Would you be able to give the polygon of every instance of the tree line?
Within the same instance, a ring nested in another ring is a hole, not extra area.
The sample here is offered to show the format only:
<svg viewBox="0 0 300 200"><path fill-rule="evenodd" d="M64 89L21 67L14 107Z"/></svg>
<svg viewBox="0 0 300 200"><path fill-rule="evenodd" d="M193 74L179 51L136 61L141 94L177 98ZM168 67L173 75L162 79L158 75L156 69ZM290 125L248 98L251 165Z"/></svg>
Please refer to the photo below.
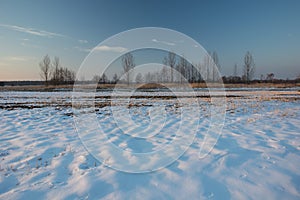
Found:
<svg viewBox="0 0 300 200"><path fill-rule="evenodd" d="M95 74L91 81L96 81L100 83L115 83L118 81L121 83L126 83L128 84L133 82L138 83L182 83L185 81L192 83L196 82L211 81L215 82L220 80L220 76L218 76L217 70L211 68L213 63L217 63L216 65L219 71L220 70L220 66L218 62L218 57L216 52L213 52L212 57L208 55L205 61L205 66L208 65L205 69L201 71L200 65L195 65L188 62L184 56L179 56L172 52L168 52L167 56L164 57L162 61L163 65L164 65L161 70L144 73L140 73L134 74L133 71L135 64L134 56L130 53L126 53L122 58L122 70L123 78L115 73L110 80L105 73L101 76ZM205 74L205 76L202 75Z"/></svg>
<svg viewBox="0 0 300 200"><path fill-rule="evenodd" d="M109 76L104 73L101 75L94 75L90 81L84 81L88 82L106 83L113 84L118 82L126 84L135 83L182 83L186 81L190 83L213 82L223 81L225 83L246 83L248 84L252 82L278 82L279 80L275 79L274 73L270 73L265 75L261 75L260 80L253 80L255 72L255 66L254 59L251 53L247 51L244 57L244 63L242 67L242 75L238 75L238 66L235 64L233 68L233 74L229 76L220 76L221 66L216 52L209 53L206 55L201 63L191 63L183 56L179 56L172 52L168 52L162 61L163 67L159 70L144 73L140 72L134 75L133 70L136 66L134 57L131 53L127 53L122 56L121 62L122 68L120 77L116 72L113 76ZM46 55L39 64L41 71L41 77L46 85L51 84L55 85L64 84L73 84L76 78L75 72L65 67L61 67L60 60L57 56L51 61L50 57Z"/></svg>
<svg viewBox="0 0 300 200"><path fill-rule="evenodd" d="M40 75L45 84L46 85L53 84L51 85L69 84L73 84L76 78L76 73L72 70L68 69L67 67L63 67L61 66L59 57L55 56L53 60L51 61L50 57L46 54L40 63L39 64L40 70Z"/></svg>
<svg viewBox="0 0 300 200"><path fill-rule="evenodd" d="M217 82L222 81L250 83L254 76L255 68L254 60L252 55L250 52L246 52L244 59L243 74L242 76L238 76L237 69L237 64L235 67L234 75L227 78L226 76L221 77L220 73L221 69L217 53L215 51L211 53L208 53L204 58L202 63L195 64L188 62L184 56L179 56L172 52L168 52L168 54L162 59L163 66L161 70L152 72L142 73L141 72L135 75L131 73L132 70L135 66L133 54L129 53L125 54L122 58L122 62L123 72L126 78L122 81L128 84L131 82L142 83L142 82L149 83L181 83L185 81L190 83L211 82ZM100 80L104 81L105 79L99 77L99 81ZM106 77L106 80L108 80L106 75L102 74ZM117 79L115 78L112 80L114 81ZM117 77L116 73L114 77Z"/></svg>

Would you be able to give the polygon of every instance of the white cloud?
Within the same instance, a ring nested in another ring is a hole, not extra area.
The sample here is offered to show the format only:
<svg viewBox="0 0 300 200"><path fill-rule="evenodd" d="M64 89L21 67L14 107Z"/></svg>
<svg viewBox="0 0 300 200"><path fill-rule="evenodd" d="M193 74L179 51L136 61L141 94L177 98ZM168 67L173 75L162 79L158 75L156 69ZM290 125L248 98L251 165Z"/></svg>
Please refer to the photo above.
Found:
<svg viewBox="0 0 300 200"><path fill-rule="evenodd" d="M0 27L7 28L7 29L21 32L33 35L44 37L50 37L48 38L57 37L65 37L67 36L58 33L50 32L42 30L35 29L31 28L24 27L12 25L2 24L0 24Z"/></svg>
<svg viewBox="0 0 300 200"><path fill-rule="evenodd" d="M89 52L92 50L90 49L77 46L74 47L74 48L80 51L85 52Z"/></svg>
<svg viewBox="0 0 300 200"><path fill-rule="evenodd" d="M171 46L175 46L175 43L164 41L160 41L156 39L152 39L153 42L159 43Z"/></svg>
<svg viewBox="0 0 300 200"><path fill-rule="evenodd" d="M113 46L107 46L103 45L105 46L98 46L93 49L93 50L102 51L118 52L121 52L119 53L126 51L127 49L123 47Z"/></svg>
<svg viewBox="0 0 300 200"><path fill-rule="evenodd" d="M78 40L79 43L84 44L88 43L88 41L86 40Z"/></svg>

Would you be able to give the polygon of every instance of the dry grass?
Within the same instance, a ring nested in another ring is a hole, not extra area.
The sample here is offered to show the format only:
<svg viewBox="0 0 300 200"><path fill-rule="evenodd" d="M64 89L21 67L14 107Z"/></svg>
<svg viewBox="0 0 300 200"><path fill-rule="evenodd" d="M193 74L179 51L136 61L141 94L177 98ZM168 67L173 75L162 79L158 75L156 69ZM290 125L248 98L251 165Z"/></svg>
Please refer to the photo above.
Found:
<svg viewBox="0 0 300 200"><path fill-rule="evenodd" d="M51 85L47 86L41 85L27 85L25 86L4 86L0 87L0 91L52 91L58 89L68 89L72 90L73 89L73 85L63 85L57 86Z"/></svg>
<svg viewBox="0 0 300 200"><path fill-rule="evenodd" d="M300 87L300 83L254 83L252 84L224 84L226 88L287 88L296 87Z"/></svg>
<svg viewBox="0 0 300 200"><path fill-rule="evenodd" d="M0 91L45 91L68 90L73 90L74 85L60 85L56 86L52 85L47 86L39 85L30 85L28 86L4 86L0 87ZM300 83L278 83L280 84L272 83L255 83L253 84L224 84L225 89L226 88L285 88L300 87ZM181 87L183 86L177 83L166 83L162 84L152 83L148 83L146 84L132 84L128 86L127 84L118 84L117 88L126 88L130 87L131 88L149 89L170 88ZM222 85L215 83L207 83L209 84L203 83L193 83L189 85L194 88L207 88L207 86L212 87L219 87ZM100 89L110 89L115 87L115 84L98 84L97 88ZM82 88L91 89L95 89L95 85L89 84L85 85L81 85L78 87Z"/></svg>

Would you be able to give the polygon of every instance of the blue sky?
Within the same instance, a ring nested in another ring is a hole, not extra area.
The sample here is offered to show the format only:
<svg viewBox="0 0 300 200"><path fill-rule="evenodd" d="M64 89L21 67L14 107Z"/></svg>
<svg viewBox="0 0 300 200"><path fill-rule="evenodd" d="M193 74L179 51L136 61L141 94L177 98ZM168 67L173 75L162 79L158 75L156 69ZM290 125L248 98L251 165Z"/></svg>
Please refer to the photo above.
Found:
<svg viewBox="0 0 300 200"><path fill-rule="evenodd" d="M217 51L223 74L228 75L232 74L234 64L239 65L239 73L242 74L243 57L248 50L252 53L256 64L256 77L271 72L275 73L275 77L282 78L295 78L300 72L300 1L296 0L279 1L275 0L256 1L252 0L226 1L217 0L197 1L136 1L131 0L125 1L64 1L58 0L48 1L26 0L28 1L0 0L0 80L39 80L39 70L38 63L46 53L51 57L58 56L61 60L62 65L77 70L84 59L88 55L88 51L110 36L129 29L144 27L162 27L172 29L183 33L194 39L209 51Z"/></svg>

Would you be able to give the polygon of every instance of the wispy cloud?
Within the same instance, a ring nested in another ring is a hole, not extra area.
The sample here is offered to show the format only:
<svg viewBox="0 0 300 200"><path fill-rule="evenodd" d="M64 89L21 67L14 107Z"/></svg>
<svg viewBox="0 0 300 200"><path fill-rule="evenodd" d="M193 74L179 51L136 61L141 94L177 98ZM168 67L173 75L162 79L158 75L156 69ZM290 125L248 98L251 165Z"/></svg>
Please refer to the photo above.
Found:
<svg viewBox="0 0 300 200"><path fill-rule="evenodd" d="M78 40L79 43L83 44L87 44L89 42L86 40Z"/></svg>
<svg viewBox="0 0 300 200"><path fill-rule="evenodd" d="M171 46L175 46L175 43L165 41L161 41L156 39L152 39L152 42L154 42L163 44Z"/></svg>
<svg viewBox="0 0 300 200"><path fill-rule="evenodd" d="M51 38L56 37L68 37L62 34L40 30L32 28L18 26L5 24L0 24L0 28L1 27L11 30L25 33L38 36Z"/></svg>
<svg viewBox="0 0 300 200"><path fill-rule="evenodd" d="M73 47L79 51L84 52L90 52L91 50L92 49L80 47L78 46Z"/></svg>
<svg viewBox="0 0 300 200"><path fill-rule="evenodd" d="M103 45L105 46L98 46L93 49L99 51L103 51L118 52L124 52L128 49L127 48L116 46L107 46Z"/></svg>
<svg viewBox="0 0 300 200"><path fill-rule="evenodd" d="M114 52L121 53L127 51L127 48L116 46L108 46L102 45L104 46L98 46L94 48L85 48L77 46L73 47L76 49L83 52L99 51L110 52Z"/></svg>
<svg viewBox="0 0 300 200"><path fill-rule="evenodd" d="M36 59L34 58L36 57L26 56L8 56L0 58L1 60L6 61L13 61L18 62L23 61L21 62L25 61L28 61Z"/></svg>

